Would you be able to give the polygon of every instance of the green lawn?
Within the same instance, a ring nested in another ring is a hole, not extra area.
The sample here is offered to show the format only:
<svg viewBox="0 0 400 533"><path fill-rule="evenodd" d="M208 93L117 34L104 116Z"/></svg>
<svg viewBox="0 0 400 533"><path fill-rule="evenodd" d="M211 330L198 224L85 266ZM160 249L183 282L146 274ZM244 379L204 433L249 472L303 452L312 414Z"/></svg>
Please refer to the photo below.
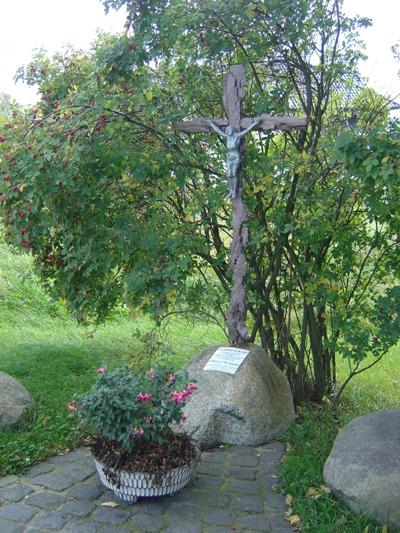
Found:
<svg viewBox="0 0 400 533"><path fill-rule="evenodd" d="M33 273L29 257L12 254L6 246L0 244L0 369L14 376L21 381L34 397L36 405L28 422L18 429L0 432L0 475L22 472L26 467L61 449L65 449L78 443L66 405L75 393L86 390L96 377L96 368L105 365L111 367L126 363L150 365L154 358L168 358L173 366L178 367L202 348L225 340L220 329L206 324L190 324L182 320L175 320L161 335L149 319L122 312L117 313L110 322L94 331L77 327L62 305L51 300L40 287ZM300 516L302 531L314 533L377 533L383 530L364 517L355 517L330 494L323 491L322 468L339 428L355 416L379 409L398 406L400 402L400 356L398 348L393 350L372 370L355 378L346 391L338 411L334 413L329 404L324 406L308 405L298 410L299 419L287 435L288 448L282 468L282 486L285 491L293 496L292 513ZM347 365L342 361L339 366L339 375L344 378Z"/></svg>

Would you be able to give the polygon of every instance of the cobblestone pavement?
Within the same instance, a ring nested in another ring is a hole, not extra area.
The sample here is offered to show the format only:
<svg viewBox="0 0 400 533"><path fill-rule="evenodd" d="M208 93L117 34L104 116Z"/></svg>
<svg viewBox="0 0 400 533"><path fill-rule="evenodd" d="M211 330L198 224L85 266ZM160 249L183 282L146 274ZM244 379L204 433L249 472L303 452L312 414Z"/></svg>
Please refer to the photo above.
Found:
<svg viewBox="0 0 400 533"><path fill-rule="evenodd" d="M117 532L213 533L254 532L292 533L289 523L284 519L285 503L284 496L271 488L277 483L278 466L284 450L281 443L271 443L257 448L243 446L203 453L192 481L179 494L157 498L141 499L135 504L127 504L120 501L100 484L89 450L81 448L61 456L55 456L43 463L33 466L24 477L11 476L0 478L0 533L58 531L74 533ZM118 507L101 506L103 502L118 501Z"/></svg>

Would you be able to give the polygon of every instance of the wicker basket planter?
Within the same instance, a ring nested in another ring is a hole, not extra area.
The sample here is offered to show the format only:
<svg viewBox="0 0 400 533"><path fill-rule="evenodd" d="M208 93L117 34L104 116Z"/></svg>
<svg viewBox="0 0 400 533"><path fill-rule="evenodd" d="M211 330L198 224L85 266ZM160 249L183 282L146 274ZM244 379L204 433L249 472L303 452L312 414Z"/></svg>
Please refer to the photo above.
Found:
<svg viewBox="0 0 400 533"><path fill-rule="evenodd" d="M117 497L126 502L135 503L139 497L153 497L169 495L173 495L182 489L191 480L195 465L200 457L200 449L195 446L196 452L195 458L185 465L171 470L167 472L156 481L153 474L138 472L127 472L123 470L117 471L104 465L94 455L93 457L100 479L104 486L112 490Z"/></svg>

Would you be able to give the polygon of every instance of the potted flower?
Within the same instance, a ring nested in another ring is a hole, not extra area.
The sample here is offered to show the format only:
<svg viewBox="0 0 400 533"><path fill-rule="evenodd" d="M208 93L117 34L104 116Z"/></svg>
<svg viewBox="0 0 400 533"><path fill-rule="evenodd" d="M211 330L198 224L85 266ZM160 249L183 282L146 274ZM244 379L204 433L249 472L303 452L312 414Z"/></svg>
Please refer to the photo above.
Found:
<svg viewBox="0 0 400 533"><path fill-rule="evenodd" d="M92 388L85 394L75 398L68 406L78 417L79 425L88 437L97 470L103 484L123 500L135 503L138 497L157 496L172 494L183 488L190 480L194 466L200 455L199 449L187 434L174 432L172 427L183 423L182 409L187 399L196 389L196 385L189 383L185 374L178 375L165 368L152 369L135 373L126 368L118 368L109 372L103 367L98 369L98 377Z"/></svg>

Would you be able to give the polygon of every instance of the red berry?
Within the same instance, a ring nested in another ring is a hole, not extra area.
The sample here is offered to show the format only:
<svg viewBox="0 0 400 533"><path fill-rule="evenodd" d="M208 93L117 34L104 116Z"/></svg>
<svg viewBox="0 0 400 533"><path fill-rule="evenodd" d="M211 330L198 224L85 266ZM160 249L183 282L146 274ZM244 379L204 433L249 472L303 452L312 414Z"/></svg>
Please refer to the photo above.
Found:
<svg viewBox="0 0 400 533"><path fill-rule="evenodd" d="M2 135L0 135L0 143L2 143L6 141L6 138Z"/></svg>
<svg viewBox="0 0 400 533"><path fill-rule="evenodd" d="M26 249L28 249L32 248L32 243L30 241L23 239L21 242L22 247Z"/></svg>
<svg viewBox="0 0 400 533"><path fill-rule="evenodd" d="M23 219L25 216L25 212L23 211L18 211L17 213L20 218Z"/></svg>
<svg viewBox="0 0 400 533"><path fill-rule="evenodd" d="M11 180L11 176L9 175L4 175L3 178L4 182L5 180L6 182Z"/></svg>
<svg viewBox="0 0 400 533"><path fill-rule="evenodd" d="M29 230L30 229L26 226L25 226L21 228L21 233L27 233Z"/></svg>

